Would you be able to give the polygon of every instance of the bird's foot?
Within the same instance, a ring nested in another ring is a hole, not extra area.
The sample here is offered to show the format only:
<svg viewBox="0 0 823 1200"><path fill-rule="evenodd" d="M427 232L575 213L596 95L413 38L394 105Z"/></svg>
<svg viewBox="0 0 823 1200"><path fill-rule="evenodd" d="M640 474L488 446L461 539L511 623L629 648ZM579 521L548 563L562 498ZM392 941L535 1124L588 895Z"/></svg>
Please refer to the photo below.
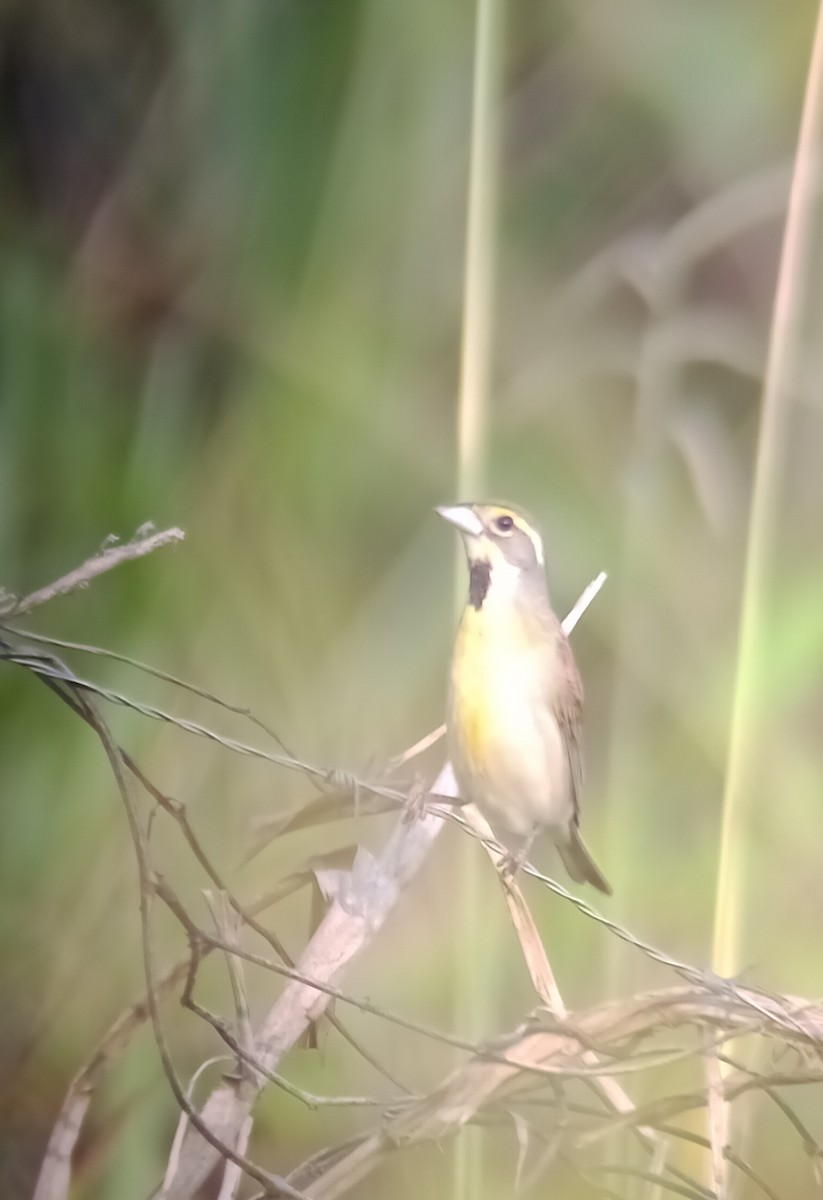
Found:
<svg viewBox="0 0 823 1200"><path fill-rule="evenodd" d="M505 854L498 862L498 869L503 885L510 888L525 861L527 852L522 849L515 851L511 851Z"/></svg>
<svg viewBox="0 0 823 1200"><path fill-rule="evenodd" d="M429 792L420 777L416 777L408 791L403 813L403 824L412 824L421 819L426 811Z"/></svg>
<svg viewBox="0 0 823 1200"><path fill-rule="evenodd" d="M498 869L504 886L509 887L514 883L516 877L526 862L534 840L535 832L531 833L516 850L512 850L505 854L498 864Z"/></svg>

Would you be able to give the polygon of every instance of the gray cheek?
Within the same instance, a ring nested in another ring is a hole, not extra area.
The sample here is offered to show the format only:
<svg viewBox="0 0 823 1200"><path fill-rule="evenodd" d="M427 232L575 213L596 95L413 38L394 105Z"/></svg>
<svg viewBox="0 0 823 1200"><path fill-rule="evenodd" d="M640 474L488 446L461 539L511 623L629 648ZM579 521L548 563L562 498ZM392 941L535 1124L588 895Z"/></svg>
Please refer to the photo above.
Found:
<svg viewBox="0 0 823 1200"><path fill-rule="evenodd" d="M549 602L548 586L544 568L532 558L532 566L521 568L520 587L521 602L525 612L544 612Z"/></svg>
<svg viewBox="0 0 823 1200"><path fill-rule="evenodd" d="M512 547L514 564L525 572L529 572L538 568L538 564L533 543L526 535L520 534Z"/></svg>
<svg viewBox="0 0 823 1200"><path fill-rule="evenodd" d="M524 572L529 572L538 565L533 545L529 537L518 530L509 535L499 534L494 535L494 540L505 558L511 565Z"/></svg>

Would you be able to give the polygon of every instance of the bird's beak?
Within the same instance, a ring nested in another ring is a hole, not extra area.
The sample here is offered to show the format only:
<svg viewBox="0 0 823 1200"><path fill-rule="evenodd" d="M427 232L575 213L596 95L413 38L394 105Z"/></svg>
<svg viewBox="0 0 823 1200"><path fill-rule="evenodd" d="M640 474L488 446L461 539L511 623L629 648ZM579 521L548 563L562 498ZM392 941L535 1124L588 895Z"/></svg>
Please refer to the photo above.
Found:
<svg viewBox="0 0 823 1200"><path fill-rule="evenodd" d="M438 506L435 510L439 515L458 529L462 533L477 537L481 535L483 531L482 522L472 506L465 504L452 506Z"/></svg>

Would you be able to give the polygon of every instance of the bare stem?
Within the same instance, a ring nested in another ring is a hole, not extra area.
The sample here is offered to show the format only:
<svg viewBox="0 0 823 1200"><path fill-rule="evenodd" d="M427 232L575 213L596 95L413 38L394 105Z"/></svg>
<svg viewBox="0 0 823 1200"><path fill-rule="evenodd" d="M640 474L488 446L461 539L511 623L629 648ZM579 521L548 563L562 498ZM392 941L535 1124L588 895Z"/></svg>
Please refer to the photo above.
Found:
<svg viewBox="0 0 823 1200"><path fill-rule="evenodd" d="M165 545L182 541L186 536L180 528L171 528L157 533L141 534L126 544L106 546L103 550L63 577L21 599L14 598L0 603L0 617L21 615L60 596L88 585L91 580L125 562L139 558Z"/></svg>

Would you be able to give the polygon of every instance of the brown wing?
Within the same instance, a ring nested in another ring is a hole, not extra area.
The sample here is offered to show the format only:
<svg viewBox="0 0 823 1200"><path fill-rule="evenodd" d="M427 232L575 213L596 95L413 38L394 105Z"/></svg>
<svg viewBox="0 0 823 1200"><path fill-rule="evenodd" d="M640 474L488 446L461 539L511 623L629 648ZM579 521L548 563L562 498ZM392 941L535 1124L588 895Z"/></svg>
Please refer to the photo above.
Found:
<svg viewBox="0 0 823 1200"><path fill-rule="evenodd" d="M558 622L555 644L555 663L552 684L552 709L563 739L569 763L573 797L574 813L567 841L557 841L558 850L571 877L577 882L587 881L607 895L612 894L612 889L583 842L579 830L579 801L583 783L582 738L582 715L583 693L582 684L568 640Z"/></svg>
<svg viewBox="0 0 823 1200"><path fill-rule="evenodd" d="M582 736L582 718L583 696L582 684L569 642L558 621L556 640L556 667L557 677L553 684L552 708L564 741L570 769L576 825L579 812L579 801L583 783Z"/></svg>

